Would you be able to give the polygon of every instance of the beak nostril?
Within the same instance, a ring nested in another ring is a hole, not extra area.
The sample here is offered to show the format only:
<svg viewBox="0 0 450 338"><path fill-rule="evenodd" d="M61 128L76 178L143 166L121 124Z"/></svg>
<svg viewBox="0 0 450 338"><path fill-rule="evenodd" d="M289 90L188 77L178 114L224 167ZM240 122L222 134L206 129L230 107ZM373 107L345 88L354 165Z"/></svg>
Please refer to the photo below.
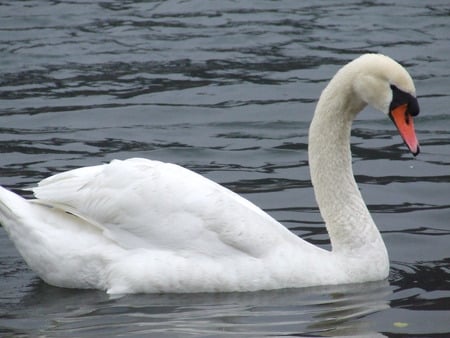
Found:
<svg viewBox="0 0 450 338"><path fill-rule="evenodd" d="M404 104L398 106L391 111L389 115L392 121L393 121L397 128L405 143L413 154L415 157L419 152L419 144L417 138L415 134L414 125L414 120L413 116L408 111L408 104Z"/></svg>

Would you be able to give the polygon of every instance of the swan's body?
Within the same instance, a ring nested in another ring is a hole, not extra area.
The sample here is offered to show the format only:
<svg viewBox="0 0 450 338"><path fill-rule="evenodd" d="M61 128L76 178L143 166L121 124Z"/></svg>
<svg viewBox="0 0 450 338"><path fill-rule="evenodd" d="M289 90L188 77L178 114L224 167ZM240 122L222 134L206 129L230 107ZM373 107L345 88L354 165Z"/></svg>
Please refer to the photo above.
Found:
<svg viewBox="0 0 450 338"><path fill-rule="evenodd" d="M253 204L225 188L195 173L176 165L142 159L116 160L108 164L77 169L56 175L42 181L33 190L37 200L28 200L0 187L0 221L29 266L46 282L63 287L104 289L111 293L248 291L317 285L372 281L386 278L389 270L389 260L383 240L364 203L353 178L349 140L352 119L368 103L388 113L406 103L404 114L412 120L415 90L409 74L395 61L380 55L365 55L342 68L322 93L310 130L310 155L311 176L318 203L330 234L333 250L328 252L301 239ZM417 141L404 133L398 122L394 119L412 153L418 153ZM395 89L407 96L398 98ZM403 101L393 106L395 100Z"/></svg>

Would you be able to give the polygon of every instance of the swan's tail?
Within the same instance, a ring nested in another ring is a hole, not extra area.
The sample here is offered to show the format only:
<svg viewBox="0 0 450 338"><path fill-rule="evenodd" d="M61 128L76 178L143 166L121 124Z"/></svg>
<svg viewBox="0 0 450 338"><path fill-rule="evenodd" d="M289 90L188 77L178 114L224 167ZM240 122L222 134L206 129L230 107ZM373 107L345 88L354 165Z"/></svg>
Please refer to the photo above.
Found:
<svg viewBox="0 0 450 338"><path fill-rule="evenodd" d="M114 247L110 245L111 241L103 238L100 230L83 219L62 210L55 206L49 205L33 200L27 200L16 194L0 186L0 223L6 231L23 258L31 269L49 284L66 287L89 288L105 288L102 276L105 265L110 259L110 255L115 254ZM108 250L102 251L106 246Z"/></svg>
<svg viewBox="0 0 450 338"><path fill-rule="evenodd" d="M0 223L9 235L14 240L16 233L23 223L24 219L23 215L30 215L32 207L29 202L25 199L14 193L0 186Z"/></svg>
<svg viewBox="0 0 450 338"><path fill-rule="evenodd" d="M42 245L44 235L43 234L38 219L39 219L36 207L34 204L18 195L0 186L0 223L7 233L17 249L31 268L36 271L35 266L37 266L36 261L33 257L36 256L36 248Z"/></svg>

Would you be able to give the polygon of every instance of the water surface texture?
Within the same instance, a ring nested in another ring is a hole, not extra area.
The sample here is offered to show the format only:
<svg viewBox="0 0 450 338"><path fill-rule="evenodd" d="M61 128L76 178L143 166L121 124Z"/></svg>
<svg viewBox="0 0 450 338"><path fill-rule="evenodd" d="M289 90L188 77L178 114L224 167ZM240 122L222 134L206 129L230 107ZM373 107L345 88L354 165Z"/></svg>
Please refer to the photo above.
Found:
<svg viewBox="0 0 450 338"><path fill-rule="evenodd" d="M295 233L315 244L329 249L329 241L313 196L307 163L307 132L317 98L331 76L344 64L364 52L383 52L405 65L415 80L421 111L415 122L423 152L415 159L407 151L389 118L368 108L354 124L352 143L356 180L390 251L391 267L389 280L376 283L250 293L179 295L133 295L112 299L103 292L60 289L47 285L30 271L0 226L0 335L8 337L38 336L51 337L109 336L166 337L291 336L446 337L450 329L449 251L450 229L450 6L448 1L237 1L226 0L106 1L0 1L0 184L26 195L20 190L52 174L77 167L98 164L116 158L143 157L178 163L222 184L257 204Z"/></svg>

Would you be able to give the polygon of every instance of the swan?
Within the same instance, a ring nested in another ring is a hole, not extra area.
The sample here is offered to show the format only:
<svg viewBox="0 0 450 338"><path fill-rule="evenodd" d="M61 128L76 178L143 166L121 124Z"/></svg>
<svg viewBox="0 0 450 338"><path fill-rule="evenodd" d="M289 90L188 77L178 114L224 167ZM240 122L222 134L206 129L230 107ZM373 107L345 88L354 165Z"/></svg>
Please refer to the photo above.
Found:
<svg viewBox="0 0 450 338"><path fill-rule="evenodd" d="M145 293L234 292L365 282L386 279L389 271L388 253L382 238L360 194L352 172L350 144L350 131L353 119L368 104L391 118L410 151L416 156L420 151L415 133L413 119L419 112L413 81L407 71L393 59L379 54L365 54L355 59L340 69L321 93L309 131L309 164L315 196L331 240L331 251L317 247L300 238L252 203L222 186L178 165L139 158L112 161L107 164L80 168L57 174L41 181L32 190L36 199L28 200L4 188L0 187L0 222L30 268L47 283L59 287L100 289L112 294Z"/></svg>

